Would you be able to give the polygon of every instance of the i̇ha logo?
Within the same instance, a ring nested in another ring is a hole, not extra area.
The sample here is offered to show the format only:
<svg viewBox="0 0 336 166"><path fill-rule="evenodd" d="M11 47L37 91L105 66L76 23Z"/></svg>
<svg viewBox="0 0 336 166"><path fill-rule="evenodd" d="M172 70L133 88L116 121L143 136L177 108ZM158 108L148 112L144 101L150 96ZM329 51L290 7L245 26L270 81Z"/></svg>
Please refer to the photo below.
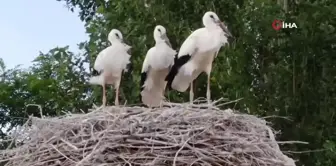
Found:
<svg viewBox="0 0 336 166"><path fill-rule="evenodd" d="M272 24L273 29L275 30L279 30L283 28L297 28L297 25L294 23L289 23L279 20L274 20Z"/></svg>

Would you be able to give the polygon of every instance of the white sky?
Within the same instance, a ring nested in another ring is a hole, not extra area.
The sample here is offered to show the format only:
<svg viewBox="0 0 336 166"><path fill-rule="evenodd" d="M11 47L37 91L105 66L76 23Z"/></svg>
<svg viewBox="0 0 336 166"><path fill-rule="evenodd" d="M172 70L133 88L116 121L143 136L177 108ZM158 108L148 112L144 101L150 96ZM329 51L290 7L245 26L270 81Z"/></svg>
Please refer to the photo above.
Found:
<svg viewBox="0 0 336 166"><path fill-rule="evenodd" d="M0 10L0 58L3 58L7 68L12 68L19 64L23 64L23 67L28 67L34 58L39 55L39 50L45 53L49 50L57 46L64 47L62 46L70 45L70 50L76 52L78 51L77 44L88 39L87 35L85 33L84 24L80 20L77 11L73 13L66 8L63 3L55 0L17 0L15 1L5 1L1 3Z"/></svg>

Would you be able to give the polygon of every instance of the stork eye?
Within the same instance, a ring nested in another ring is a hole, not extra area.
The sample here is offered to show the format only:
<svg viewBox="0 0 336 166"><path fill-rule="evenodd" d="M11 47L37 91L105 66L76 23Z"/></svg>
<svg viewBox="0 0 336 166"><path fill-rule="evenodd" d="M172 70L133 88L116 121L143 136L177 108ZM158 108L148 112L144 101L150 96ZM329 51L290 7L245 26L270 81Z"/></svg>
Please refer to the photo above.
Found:
<svg viewBox="0 0 336 166"><path fill-rule="evenodd" d="M117 38L120 38L119 34L115 33L117 34L115 34Z"/></svg>
<svg viewBox="0 0 336 166"><path fill-rule="evenodd" d="M214 19L214 16L212 15L210 15L210 18Z"/></svg>
<svg viewBox="0 0 336 166"><path fill-rule="evenodd" d="M159 32L162 32L160 31L162 30L158 29Z"/></svg>

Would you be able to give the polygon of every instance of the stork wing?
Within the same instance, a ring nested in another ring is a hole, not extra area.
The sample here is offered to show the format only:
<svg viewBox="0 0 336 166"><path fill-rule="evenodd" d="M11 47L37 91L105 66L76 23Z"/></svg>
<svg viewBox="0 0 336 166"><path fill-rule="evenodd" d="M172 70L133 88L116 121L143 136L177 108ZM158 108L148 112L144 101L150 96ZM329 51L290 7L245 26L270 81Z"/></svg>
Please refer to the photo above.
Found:
<svg viewBox="0 0 336 166"><path fill-rule="evenodd" d="M180 48L178 55L178 59L179 58L186 55L193 56L197 51L198 43L198 39L199 41L202 35L205 31L207 29L203 28L200 28L191 33L183 43Z"/></svg>
<svg viewBox="0 0 336 166"><path fill-rule="evenodd" d="M143 90L143 86L147 78L148 70L149 72L150 68L149 60L151 57L153 53L154 49L153 46L152 48L148 50L145 58L143 62L141 73L140 85L141 91Z"/></svg>
<svg viewBox="0 0 336 166"><path fill-rule="evenodd" d="M150 59L152 56L154 52L154 47L150 48L147 52L147 53L143 62L141 73L146 72L148 71L150 64Z"/></svg>
<svg viewBox="0 0 336 166"><path fill-rule="evenodd" d="M93 68L99 72L102 70L103 70L103 63L107 48L104 49L100 52L99 53L96 58Z"/></svg>
<svg viewBox="0 0 336 166"><path fill-rule="evenodd" d="M205 29L206 28L200 28L193 32L183 43L181 47L177 56L175 57L174 64L171 68L171 69L165 79L167 81L167 85L170 90L172 82L173 81L175 77L178 73L179 69L191 59L191 58L197 51L198 50L197 45L200 35L202 34Z"/></svg>

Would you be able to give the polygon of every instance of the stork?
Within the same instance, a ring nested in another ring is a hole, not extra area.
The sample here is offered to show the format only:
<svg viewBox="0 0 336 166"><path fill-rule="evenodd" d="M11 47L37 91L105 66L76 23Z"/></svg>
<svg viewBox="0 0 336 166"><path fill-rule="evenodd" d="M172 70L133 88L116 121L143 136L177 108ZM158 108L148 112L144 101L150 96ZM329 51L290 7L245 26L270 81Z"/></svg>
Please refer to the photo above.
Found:
<svg viewBox="0 0 336 166"><path fill-rule="evenodd" d="M119 105L119 88L121 80L122 73L127 71L127 65L130 64L130 59L131 55L127 53L130 49L132 47L124 43L123 37L120 31L116 29L112 29L108 35L108 39L111 45L100 52L97 57L94 64L94 69L98 75L91 77L89 81L90 84L97 84L102 86L103 92L102 105L106 107L106 85L112 85L115 90L115 105Z"/></svg>
<svg viewBox="0 0 336 166"><path fill-rule="evenodd" d="M141 97L141 101L146 105L150 107L155 107L162 106L162 101L164 98L164 93L167 82L164 80L167 75L174 62L174 58L177 53L172 47L166 33L166 29L161 25L157 25L154 30L153 35L154 33L155 46L149 49L144 60L141 72L141 79L140 83L141 91L140 93Z"/></svg>
<svg viewBox="0 0 336 166"><path fill-rule="evenodd" d="M220 20L216 13L209 11L204 14L202 19L204 26L203 28L199 28L189 35L180 48L180 49L174 64L169 73L165 79L167 82L167 87L182 92L186 91L190 84L190 102L192 103L194 98L193 87L193 81L204 71L207 75L207 88L206 97L209 104L211 100L210 87L210 75L212 68L212 64L214 59L217 55L221 47L227 43L228 43L228 38L232 36L226 25Z"/></svg>

